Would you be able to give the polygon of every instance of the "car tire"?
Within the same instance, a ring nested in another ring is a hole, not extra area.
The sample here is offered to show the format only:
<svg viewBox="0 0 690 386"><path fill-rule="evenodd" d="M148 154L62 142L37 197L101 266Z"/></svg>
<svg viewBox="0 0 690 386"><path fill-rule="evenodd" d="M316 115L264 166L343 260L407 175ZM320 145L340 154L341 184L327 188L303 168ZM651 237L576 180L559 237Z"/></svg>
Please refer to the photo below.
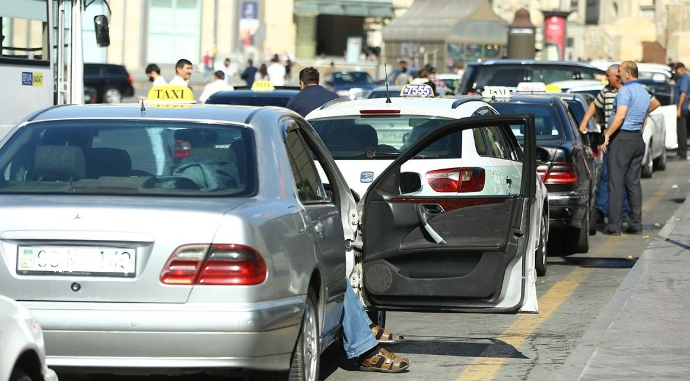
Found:
<svg viewBox="0 0 690 386"><path fill-rule="evenodd" d="M319 324L318 307L315 293L311 288L308 293L305 305L304 314L294 351L293 350L288 378L291 381L315 381L319 379L320 356L320 343Z"/></svg>
<svg viewBox="0 0 690 386"><path fill-rule="evenodd" d="M367 314L372 322L373 323L383 328L385 328L386 320L386 311L378 310L369 310L368 309Z"/></svg>
<svg viewBox="0 0 690 386"><path fill-rule="evenodd" d="M648 154L646 165L645 163L642 167L641 176L644 178L652 178L653 172L653 158L651 153L652 145L651 147L652 143L650 140L650 143L647 149L647 156Z"/></svg>
<svg viewBox="0 0 690 386"><path fill-rule="evenodd" d="M114 88L109 88L104 92L103 97L103 101L106 103L120 103L122 100L122 95L120 91L118 89Z"/></svg>
<svg viewBox="0 0 690 386"><path fill-rule="evenodd" d="M15 368L11 373L9 381L32 381L32 379L23 369L19 368Z"/></svg>
<svg viewBox="0 0 690 386"><path fill-rule="evenodd" d="M596 235L597 231L597 221L596 223L597 214L596 205L592 205L590 210L589 223L589 235Z"/></svg>
<svg viewBox="0 0 690 386"><path fill-rule="evenodd" d="M588 243L589 233L590 213L589 208L587 208L586 215L585 219L583 220L582 227L568 235L569 237L568 242L571 244L569 250L575 253L587 253L589 250L589 241Z"/></svg>
<svg viewBox="0 0 690 386"><path fill-rule="evenodd" d="M546 224L549 222L548 215L549 214L543 213L540 227L539 240L538 247L535 253L535 267L537 276L545 276L547 269L547 244L546 239L547 235L546 230Z"/></svg>
<svg viewBox="0 0 690 386"><path fill-rule="evenodd" d="M654 169L664 171L662 170L666 170L667 160L666 150L665 146L662 146L662 153L660 157L655 160L654 161Z"/></svg>

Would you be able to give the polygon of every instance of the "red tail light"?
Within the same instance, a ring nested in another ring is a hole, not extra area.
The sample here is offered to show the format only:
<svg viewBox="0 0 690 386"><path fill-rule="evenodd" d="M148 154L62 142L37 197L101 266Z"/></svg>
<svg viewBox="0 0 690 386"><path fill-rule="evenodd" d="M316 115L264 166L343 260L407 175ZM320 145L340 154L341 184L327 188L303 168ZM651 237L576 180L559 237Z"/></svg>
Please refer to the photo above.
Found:
<svg viewBox="0 0 690 386"><path fill-rule="evenodd" d="M132 75L128 75L127 79L130 85L134 83L133 82L134 79Z"/></svg>
<svg viewBox="0 0 690 386"><path fill-rule="evenodd" d="M400 110L399 110L377 109L375 110L360 110L360 114L363 115L376 115L395 114L400 114Z"/></svg>
<svg viewBox="0 0 690 386"><path fill-rule="evenodd" d="M214 244L210 245L187 245L179 247L170 257L161 275L160 280L163 284L178 285L253 285L262 283L266 280L267 268L264 260L260 254L250 247L234 244Z"/></svg>
<svg viewBox="0 0 690 386"><path fill-rule="evenodd" d="M175 142L175 146L173 150L173 157L176 158L185 158L189 157L191 146L191 145L188 141L180 140L176 140Z"/></svg>
<svg viewBox="0 0 690 386"><path fill-rule="evenodd" d="M577 171L572 163L568 162L552 162L550 167L546 173L545 177L543 179L545 184L546 183L558 184L575 183L578 181L578 176ZM540 171L538 166L537 172Z"/></svg>
<svg viewBox="0 0 690 386"><path fill-rule="evenodd" d="M472 89L467 92L467 95L480 95L480 93L476 90Z"/></svg>
<svg viewBox="0 0 690 386"><path fill-rule="evenodd" d="M599 157L600 152L599 151L599 147L597 146L591 146L591 147L593 154L594 157Z"/></svg>
<svg viewBox="0 0 690 386"><path fill-rule="evenodd" d="M427 172L425 176L427 181L434 191L439 192L445 192L449 193L456 192L461 193L482 191L485 184L485 170L481 168L450 168L448 169L443 169Z"/></svg>

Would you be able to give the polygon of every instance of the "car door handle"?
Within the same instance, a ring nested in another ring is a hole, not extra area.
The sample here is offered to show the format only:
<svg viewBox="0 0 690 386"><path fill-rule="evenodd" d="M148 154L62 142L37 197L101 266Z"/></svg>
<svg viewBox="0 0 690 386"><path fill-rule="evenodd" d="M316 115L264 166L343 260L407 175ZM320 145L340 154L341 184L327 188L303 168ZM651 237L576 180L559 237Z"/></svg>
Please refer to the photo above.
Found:
<svg viewBox="0 0 690 386"><path fill-rule="evenodd" d="M425 207L428 206L436 206L441 207L437 204L418 204L416 206L418 217L424 228L432 238L437 244L444 244L446 243L444 239L428 224L428 220L427 213Z"/></svg>
<svg viewBox="0 0 690 386"><path fill-rule="evenodd" d="M422 204L423 209L426 214L432 215L434 216L439 215L445 213L445 211L441 205L437 204Z"/></svg>
<svg viewBox="0 0 690 386"><path fill-rule="evenodd" d="M324 233L325 229L324 225L320 222L319 222L314 226L314 231L315 229L316 233L320 235Z"/></svg>

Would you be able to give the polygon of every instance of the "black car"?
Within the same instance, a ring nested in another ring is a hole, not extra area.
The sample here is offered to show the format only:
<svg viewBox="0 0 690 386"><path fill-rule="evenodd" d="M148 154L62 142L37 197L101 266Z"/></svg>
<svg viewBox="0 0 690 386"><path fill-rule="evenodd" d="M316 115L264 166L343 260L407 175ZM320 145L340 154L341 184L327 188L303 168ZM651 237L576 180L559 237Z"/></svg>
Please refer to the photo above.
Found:
<svg viewBox="0 0 690 386"><path fill-rule="evenodd" d="M585 63L562 61L546 61L530 60L504 59L502 60L490 60L485 62L471 63L466 68L462 79L455 93L456 95L467 94L480 94L485 86L496 86L515 87L522 82L541 82L548 84L559 81L585 79L600 80L605 78L605 71Z"/></svg>
<svg viewBox="0 0 690 386"><path fill-rule="evenodd" d="M327 89L336 93L342 98L354 100L355 99L364 99L370 90L378 86L378 85L366 71L333 71L327 76L325 84Z"/></svg>
<svg viewBox="0 0 690 386"><path fill-rule="evenodd" d="M98 103L117 103L121 102L123 97L134 96L133 78L122 65L94 63L84 63L84 86L92 88L96 90L96 98Z"/></svg>
<svg viewBox="0 0 690 386"><path fill-rule="evenodd" d="M290 98L299 93L299 88L281 89L276 88L275 90L267 92L254 91L249 89L237 89L230 91L224 91L218 92L212 95L206 100L206 104L240 105L253 106L267 106L286 107Z"/></svg>
<svg viewBox="0 0 690 386"><path fill-rule="evenodd" d="M547 151L549 156L538 159L538 172L547 188L549 195L549 205L550 231L565 234L563 240L567 249L573 252L586 253L589 248L590 222L596 221L595 202L597 190L597 177L595 159L591 148L591 144L598 144L603 138L600 133L590 133L585 135L580 132L577 124L565 101L556 96L545 94L515 94L510 97L510 101L494 101L492 105L501 114L534 114L537 145ZM514 132L519 142L524 138L524 133Z"/></svg>

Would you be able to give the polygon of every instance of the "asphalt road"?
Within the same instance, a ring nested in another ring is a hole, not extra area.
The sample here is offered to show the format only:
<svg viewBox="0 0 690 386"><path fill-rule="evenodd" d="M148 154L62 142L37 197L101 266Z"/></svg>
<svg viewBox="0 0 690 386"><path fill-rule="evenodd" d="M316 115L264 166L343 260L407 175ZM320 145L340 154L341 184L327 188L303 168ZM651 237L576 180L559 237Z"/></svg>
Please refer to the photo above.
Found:
<svg viewBox="0 0 690 386"><path fill-rule="evenodd" d="M590 237L590 251L586 254L565 255L556 249L559 240L554 239L550 246L547 276L539 278L537 286L540 311L539 315L490 315L411 313L389 312L387 318L387 328L406 337L407 342L388 347L392 352L411 358L412 364L408 373L388 374L358 372L355 363L347 360L340 345L331 346L321 358L321 380L353 381L480 380L554 380L582 336L614 294L636 260L690 193L690 161L669 162L666 172L655 172L653 179L643 179L643 235L608 236L601 233L604 228L600 225L598 235ZM221 377L196 374L169 377L145 375L133 376L91 375L86 372L76 375L61 373L57 370L62 380L159 380L282 379L283 374L244 374Z"/></svg>

